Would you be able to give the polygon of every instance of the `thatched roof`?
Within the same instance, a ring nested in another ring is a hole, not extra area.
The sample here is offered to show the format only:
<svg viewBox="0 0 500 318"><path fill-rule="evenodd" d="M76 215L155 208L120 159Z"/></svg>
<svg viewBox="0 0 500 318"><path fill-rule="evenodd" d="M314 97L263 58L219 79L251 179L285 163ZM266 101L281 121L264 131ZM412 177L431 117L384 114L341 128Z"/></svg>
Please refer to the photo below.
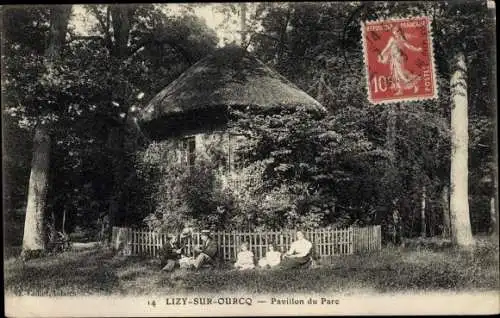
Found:
<svg viewBox="0 0 500 318"><path fill-rule="evenodd" d="M260 107L264 109L277 108L290 108L303 107L308 110L316 112L324 113L325 109L321 104L278 73L272 70L247 51L237 47L225 47L214 52L196 63L154 97L141 113L138 121L145 123L158 120L162 117L185 113L193 113L207 111L211 109L232 106L241 106Z"/></svg>

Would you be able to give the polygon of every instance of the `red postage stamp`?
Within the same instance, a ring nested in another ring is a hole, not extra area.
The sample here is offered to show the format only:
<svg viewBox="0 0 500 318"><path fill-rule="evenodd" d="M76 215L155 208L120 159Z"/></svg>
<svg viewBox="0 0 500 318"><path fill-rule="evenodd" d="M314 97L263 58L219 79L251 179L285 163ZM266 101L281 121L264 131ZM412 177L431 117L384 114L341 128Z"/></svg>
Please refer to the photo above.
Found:
<svg viewBox="0 0 500 318"><path fill-rule="evenodd" d="M362 32L364 56L366 71L369 101L374 104L432 99L437 97L437 86L432 43L431 22L428 17L412 17L412 18L369 21L362 23Z"/></svg>

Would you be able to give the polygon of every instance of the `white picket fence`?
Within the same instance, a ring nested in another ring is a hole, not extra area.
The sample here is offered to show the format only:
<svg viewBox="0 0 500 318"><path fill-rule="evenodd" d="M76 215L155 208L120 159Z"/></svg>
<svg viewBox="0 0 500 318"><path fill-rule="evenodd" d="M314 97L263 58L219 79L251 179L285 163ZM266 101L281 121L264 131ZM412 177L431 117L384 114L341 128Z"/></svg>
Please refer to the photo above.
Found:
<svg viewBox="0 0 500 318"><path fill-rule="evenodd" d="M312 231L303 231L307 239L314 243L315 255L322 258L381 250L381 232L380 225L366 227L352 227L344 229L319 229ZM287 231L245 232L213 232L213 237L217 241L220 251L223 260L235 260L242 242L248 243L255 256L259 258L265 255L268 244L272 242L283 252L289 248L295 237L295 230ZM167 233L161 233L145 230L136 230L127 228L113 227L113 244L116 249L123 250L126 255L135 256L139 255L156 257L164 243L167 242ZM200 233L193 233L193 237L188 240L186 248L188 254L192 253L194 247L200 244Z"/></svg>

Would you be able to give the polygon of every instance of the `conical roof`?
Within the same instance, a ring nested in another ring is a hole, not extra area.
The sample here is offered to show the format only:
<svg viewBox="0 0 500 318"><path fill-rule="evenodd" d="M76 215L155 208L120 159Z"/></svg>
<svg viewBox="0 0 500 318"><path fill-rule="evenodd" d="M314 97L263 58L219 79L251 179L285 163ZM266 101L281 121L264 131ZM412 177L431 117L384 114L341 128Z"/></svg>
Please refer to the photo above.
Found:
<svg viewBox="0 0 500 318"><path fill-rule="evenodd" d="M292 108L303 107L308 110L316 112L325 113L325 108L317 101L281 75L271 69L250 53L238 47L225 47L218 50L202 59L196 63L154 97L139 115L139 121L145 123L171 115L201 111L205 111L211 108L234 106L246 106L266 108Z"/></svg>

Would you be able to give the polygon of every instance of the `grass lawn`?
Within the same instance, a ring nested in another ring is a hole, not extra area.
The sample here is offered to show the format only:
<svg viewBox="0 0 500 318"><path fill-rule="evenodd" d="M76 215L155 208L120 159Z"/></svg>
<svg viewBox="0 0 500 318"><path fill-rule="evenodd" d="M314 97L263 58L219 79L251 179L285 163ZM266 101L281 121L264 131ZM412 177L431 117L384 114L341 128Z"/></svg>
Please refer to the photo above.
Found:
<svg viewBox="0 0 500 318"><path fill-rule="evenodd" d="M5 291L7 295L62 296L80 295L140 295L226 292L273 293L313 292L350 294L363 292L374 293L451 290L455 291L488 290L499 290L498 242L482 240L472 254L449 250L434 251L429 249L404 249L386 248L379 252L368 255L353 255L334 258L332 264L326 264L314 269L285 271L281 270L255 270L243 272L222 269L197 272L178 270L172 273L160 272L157 260L118 256L109 250L96 247L87 250L73 251L30 261L24 263L14 257L4 261Z"/></svg>

